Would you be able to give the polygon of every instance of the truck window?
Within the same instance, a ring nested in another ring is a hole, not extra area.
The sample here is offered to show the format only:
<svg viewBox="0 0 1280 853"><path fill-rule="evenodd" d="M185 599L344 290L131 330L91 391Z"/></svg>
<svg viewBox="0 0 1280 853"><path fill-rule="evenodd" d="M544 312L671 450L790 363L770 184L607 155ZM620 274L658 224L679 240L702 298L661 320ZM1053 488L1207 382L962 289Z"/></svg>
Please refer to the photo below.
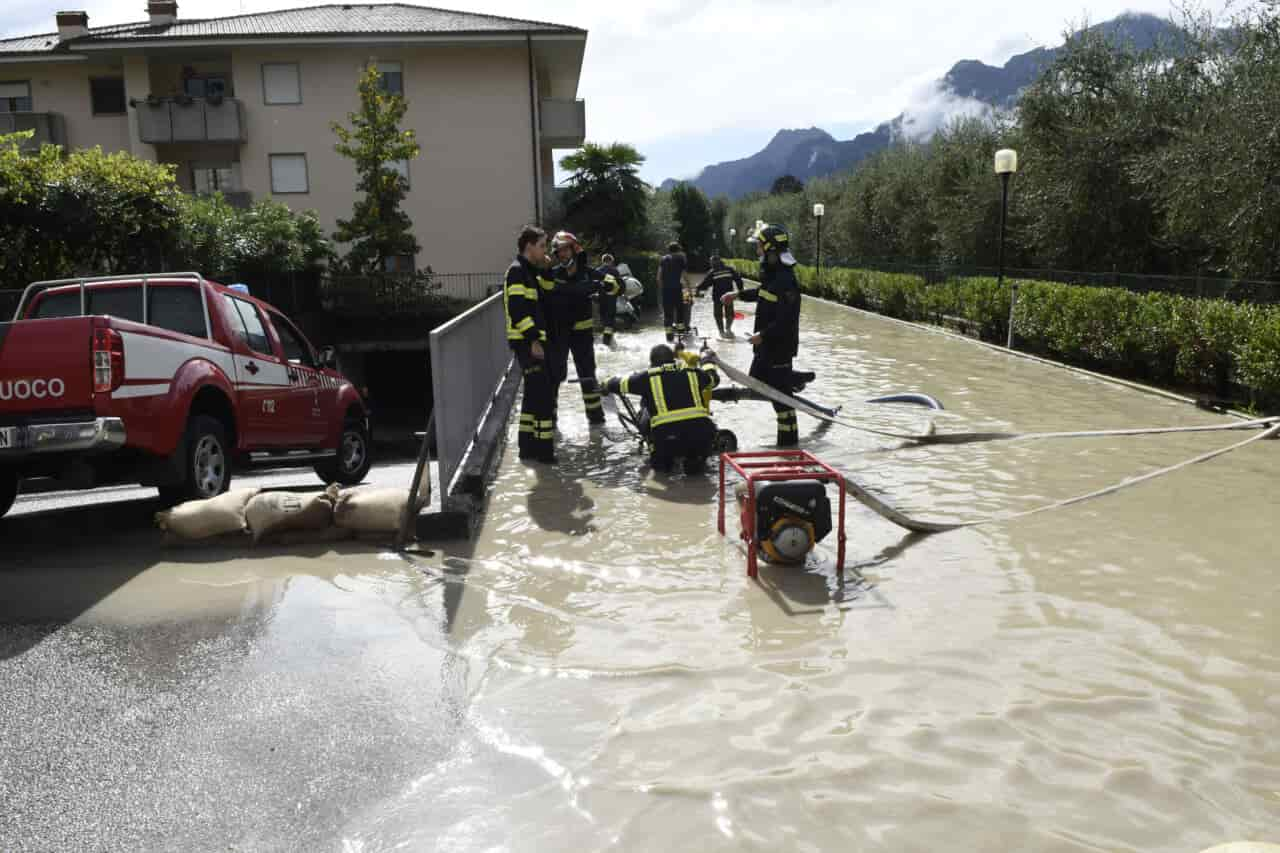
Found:
<svg viewBox="0 0 1280 853"><path fill-rule="evenodd" d="M116 286L89 289L88 298L89 315L106 315L125 320L142 323L143 319L142 290L141 286L116 287Z"/></svg>
<svg viewBox="0 0 1280 853"><path fill-rule="evenodd" d="M255 307L251 304L224 294L225 299L234 315L240 319L241 326L233 329L252 351L266 355L273 355L269 338Z"/></svg>
<svg viewBox="0 0 1280 853"><path fill-rule="evenodd" d="M278 314L272 312L271 319L280 337L285 357L291 363L309 367L316 367L309 348L299 332L293 327L291 323Z"/></svg>
<svg viewBox="0 0 1280 853"><path fill-rule="evenodd" d="M202 292L193 286L153 286L148 291L150 325L199 338L207 338Z"/></svg>
<svg viewBox="0 0 1280 853"><path fill-rule="evenodd" d="M88 315L106 315L141 323L142 318L141 286L111 287L89 287L86 294ZM64 291L43 293L39 298L33 317L40 319L72 317L80 316L80 293L78 287Z"/></svg>

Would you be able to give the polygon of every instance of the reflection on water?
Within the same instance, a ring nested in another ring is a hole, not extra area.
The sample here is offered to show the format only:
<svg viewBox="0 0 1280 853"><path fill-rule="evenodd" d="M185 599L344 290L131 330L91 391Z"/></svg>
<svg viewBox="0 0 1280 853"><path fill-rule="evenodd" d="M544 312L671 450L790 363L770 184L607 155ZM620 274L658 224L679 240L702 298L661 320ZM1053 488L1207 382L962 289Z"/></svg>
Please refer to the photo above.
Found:
<svg viewBox="0 0 1280 853"><path fill-rule="evenodd" d="M666 849L1195 851L1229 839L1274 836L1280 823L1280 583L1277 579L1280 443L1259 443L1213 463L1104 499L1004 526L912 537L851 502L848 581L840 587L827 550L799 572L763 567L758 583L748 579L739 543L716 534L715 482L654 474L616 422L589 431L576 388L567 387L560 405L559 468L526 467L510 455L502 462L479 541L412 562L357 550L288 563L236 563L259 583L307 574L306 584L258 595L273 618L260 620L260 643L287 650L303 636L320 649L282 654L304 669L290 684L328 685L338 659L345 679L373 678L381 709L363 728L379 744L402 743L400 754L364 787L321 781L296 822L323 811L344 849ZM869 397L910 389L933 393L949 406L937 428L1047 430L1205 423L1204 412L810 300L799 366L819 371L806 395L887 427L917 429L925 422L921 410L858 406ZM1170 464L1235 439L1201 435L903 449L801 417L804 445L916 515L963 519L1035 506ZM716 418L750 449L772 441L775 421L767 404L717 405ZM642 367L656 333L621 335L617 351L600 350L601 377ZM203 570L187 566L142 572L136 580L162 599ZM128 584L100 606L129 620ZM745 368L750 350L743 342L719 346L722 357ZM414 748L443 731L448 745ZM713 327L704 303L694 322ZM335 651L350 642L364 657Z"/></svg>

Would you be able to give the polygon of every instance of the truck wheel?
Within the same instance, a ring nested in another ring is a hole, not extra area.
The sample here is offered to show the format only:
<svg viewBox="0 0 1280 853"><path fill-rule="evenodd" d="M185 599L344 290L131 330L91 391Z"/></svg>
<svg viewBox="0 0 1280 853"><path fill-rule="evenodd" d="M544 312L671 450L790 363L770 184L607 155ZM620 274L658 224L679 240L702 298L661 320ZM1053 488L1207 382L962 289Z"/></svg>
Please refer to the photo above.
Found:
<svg viewBox="0 0 1280 853"><path fill-rule="evenodd" d="M160 487L161 498L170 503L212 498L228 490L231 480L231 466L226 429L219 420L206 415L197 415L189 421L183 447L185 455L183 468L184 480L180 485Z"/></svg>
<svg viewBox="0 0 1280 853"><path fill-rule="evenodd" d="M337 449L337 458L315 466L316 473L327 484L337 483L346 486L352 486L363 482L372 465L369 436L362 422L348 422L344 427Z"/></svg>
<svg viewBox="0 0 1280 853"><path fill-rule="evenodd" d="M0 469L0 517L4 516L11 508L15 501L19 490L19 478L16 471Z"/></svg>

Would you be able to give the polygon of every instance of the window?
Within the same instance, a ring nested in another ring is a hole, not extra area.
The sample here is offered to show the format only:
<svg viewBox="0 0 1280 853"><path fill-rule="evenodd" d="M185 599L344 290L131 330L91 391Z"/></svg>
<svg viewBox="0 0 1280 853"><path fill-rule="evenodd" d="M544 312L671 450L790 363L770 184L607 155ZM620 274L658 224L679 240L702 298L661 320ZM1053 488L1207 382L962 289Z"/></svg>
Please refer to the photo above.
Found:
<svg viewBox="0 0 1280 853"><path fill-rule="evenodd" d="M416 263L416 259L414 255L390 256L384 259L384 271L390 273L411 273L415 271Z"/></svg>
<svg viewBox="0 0 1280 853"><path fill-rule="evenodd" d="M75 317L80 315L80 296L78 290L74 292L52 293L47 292L40 297L31 316L36 319Z"/></svg>
<svg viewBox="0 0 1280 853"><path fill-rule="evenodd" d="M207 337L203 304L200 291L190 286L162 286L149 287L148 292L150 325L199 338Z"/></svg>
<svg viewBox="0 0 1280 853"><path fill-rule="evenodd" d="M304 193L309 192L307 165L305 154L271 154L270 159L271 184L272 192L277 194Z"/></svg>
<svg viewBox="0 0 1280 853"><path fill-rule="evenodd" d="M271 318L280 338L285 358L290 363L308 367L315 367L310 349L301 335L291 324L280 315L272 313Z"/></svg>
<svg viewBox="0 0 1280 853"><path fill-rule="evenodd" d="M31 112L33 108L29 81L12 81L10 82L0 82L0 113L13 112Z"/></svg>
<svg viewBox="0 0 1280 853"><path fill-rule="evenodd" d="M229 82L229 76L224 73L211 73L197 76L187 76L184 80L184 92L187 96L195 98L218 98L233 95Z"/></svg>
<svg viewBox="0 0 1280 853"><path fill-rule="evenodd" d="M100 286L89 288L86 294L88 316L107 315L139 323L143 321L141 285L128 286ZM80 293L78 288L55 293L46 293L40 298L33 317L43 319L80 316Z"/></svg>
<svg viewBox="0 0 1280 853"><path fill-rule="evenodd" d="M395 95L404 95L402 66L401 62L377 62L376 67L381 76L381 87L385 93Z"/></svg>
<svg viewBox="0 0 1280 853"><path fill-rule="evenodd" d="M122 115L126 113L126 98L124 80L120 78L90 78L90 87L92 114L97 115Z"/></svg>
<svg viewBox="0 0 1280 853"><path fill-rule="evenodd" d="M410 189L410 182L409 161L405 160L387 162L387 167L398 174L403 179L406 189Z"/></svg>
<svg viewBox="0 0 1280 853"><path fill-rule="evenodd" d="M249 348L255 352L271 356L272 351L269 339L256 308L252 304L224 294L224 298L228 304L232 314L240 320L240 327L236 326L232 318L233 333L239 335Z"/></svg>
<svg viewBox="0 0 1280 853"><path fill-rule="evenodd" d="M190 164L192 175L192 188L196 194L212 194L217 192L228 193L241 191L239 165L235 163L196 162Z"/></svg>
<svg viewBox="0 0 1280 853"><path fill-rule="evenodd" d="M88 295L89 311L90 315L108 315L122 319L142 323L143 319L142 290L141 286L131 286L127 287L106 287L91 290Z"/></svg>
<svg viewBox="0 0 1280 853"><path fill-rule="evenodd" d="M299 65L295 63L267 63L262 66L264 103L269 105L290 104L298 104L302 102L300 87Z"/></svg>

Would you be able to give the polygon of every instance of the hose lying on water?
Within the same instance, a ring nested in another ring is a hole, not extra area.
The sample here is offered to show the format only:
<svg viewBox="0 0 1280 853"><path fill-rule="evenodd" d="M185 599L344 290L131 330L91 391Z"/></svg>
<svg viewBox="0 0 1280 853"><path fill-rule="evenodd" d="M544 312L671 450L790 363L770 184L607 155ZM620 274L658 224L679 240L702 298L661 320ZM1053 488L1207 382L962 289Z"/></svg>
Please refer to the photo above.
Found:
<svg viewBox="0 0 1280 853"><path fill-rule="evenodd" d="M1265 428L1280 422L1280 417L1271 417L1225 424L1179 427L1160 427L1054 432L982 432L938 433L931 431L921 434L910 434L867 427L830 415L809 405L804 401L779 391L722 362L713 356L711 360L731 379L770 400L795 409L823 421L865 433L921 445L937 444L954 445L995 441L1021 441L1050 439L1148 435L1199 432L1211 432Z"/></svg>
<svg viewBox="0 0 1280 853"><path fill-rule="evenodd" d="M855 499L894 524L914 532L935 533L1019 519L1103 497L1226 454L1258 441L1280 437L1280 416L1224 424L1194 426L1028 433L993 432L933 433L933 423L928 434L911 435L864 427L813 410L804 403L754 379L717 359L711 359L730 378L764 397L804 412L818 419L866 433L912 442L917 445L936 444L960 444L990 441L1020 441L1056 438L1075 438L1189 433L1260 429L1265 430L1238 443L1206 453L1185 461L1084 494L1028 510L959 522L940 522L916 519L898 510L849 477L845 477L846 488Z"/></svg>

